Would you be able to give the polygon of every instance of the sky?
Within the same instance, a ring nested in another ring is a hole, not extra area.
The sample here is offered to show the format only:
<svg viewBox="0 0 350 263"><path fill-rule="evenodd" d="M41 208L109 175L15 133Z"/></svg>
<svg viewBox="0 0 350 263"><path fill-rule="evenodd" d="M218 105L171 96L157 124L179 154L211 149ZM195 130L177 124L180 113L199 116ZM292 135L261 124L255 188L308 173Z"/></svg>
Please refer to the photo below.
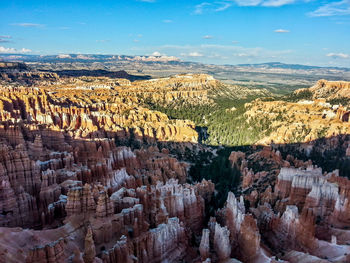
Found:
<svg viewBox="0 0 350 263"><path fill-rule="evenodd" d="M0 0L0 53L18 53L46 55L76 53L87 54L152 55L176 56L182 60L216 64L231 64L273 62L294 63L308 65L350 67L350 0L319 1L313 0L172 0L11 0Z"/></svg>

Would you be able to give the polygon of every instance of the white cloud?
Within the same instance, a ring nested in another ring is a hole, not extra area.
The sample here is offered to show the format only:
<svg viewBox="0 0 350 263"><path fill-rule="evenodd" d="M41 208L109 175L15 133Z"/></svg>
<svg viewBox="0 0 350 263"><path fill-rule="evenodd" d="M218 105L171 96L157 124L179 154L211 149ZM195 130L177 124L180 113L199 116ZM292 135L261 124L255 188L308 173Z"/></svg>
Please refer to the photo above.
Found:
<svg viewBox="0 0 350 263"><path fill-rule="evenodd" d="M45 25L33 23L12 23L14 24L10 24L14 26L27 27L41 27Z"/></svg>
<svg viewBox="0 0 350 263"><path fill-rule="evenodd" d="M28 53L32 51L29 49L23 48L19 50L18 50L14 48L8 48L1 46L0 47L0 53Z"/></svg>
<svg viewBox="0 0 350 263"><path fill-rule="evenodd" d="M203 54L196 51L192 51L194 52L185 53L181 53L180 56L185 57L190 57L194 58L198 57L202 57L204 56Z"/></svg>
<svg viewBox="0 0 350 263"><path fill-rule="evenodd" d="M156 51L152 53L152 56L161 56L162 54L160 52Z"/></svg>
<svg viewBox="0 0 350 263"><path fill-rule="evenodd" d="M296 0L232 0L236 5L241 6L260 6L273 7L277 7L287 5L296 2Z"/></svg>
<svg viewBox="0 0 350 263"><path fill-rule="evenodd" d="M224 3L226 2L220 4L222 5L218 7L214 10L217 12L223 11L227 9L233 5L230 3Z"/></svg>
<svg viewBox="0 0 350 263"><path fill-rule="evenodd" d="M19 50L19 53L28 53L32 52L32 50L25 48L23 48Z"/></svg>
<svg viewBox="0 0 350 263"><path fill-rule="evenodd" d="M205 9L212 5L213 4L211 4L207 2L204 2L195 6L194 14L201 14L204 12L204 8Z"/></svg>
<svg viewBox="0 0 350 263"><path fill-rule="evenodd" d="M294 58L292 50L269 50L261 47L249 48L236 45L227 45L205 44L200 45L173 45L151 46L147 47L143 46L136 46L131 49L134 53L152 53L155 49L160 53L164 53L179 57L185 60L194 60L208 63L212 63L212 62L221 64L226 63L232 64L239 63L246 63L250 59L254 59L255 63L270 61L283 61L288 58Z"/></svg>
<svg viewBox="0 0 350 263"><path fill-rule="evenodd" d="M240 6L257 6L263 2L262 0L235 0L231 1L233 2Z"/></svg>
<svg viewBox="0 0 350 263"><path fill-rule="evenodd" d="M291 31L284 29L277 29L273 31L276 33L288 33Z"/></svg>
<svg viewBox="0 0 350 263"><path fill-rule="evenodd" d="M232 55L235 55L233 56L242 57L255 57L256 55L255 54L245 53L237 53Z"/></svg>
<svg viewBox="0 0 350 263"><path fill-rule="evenodd" d="M203 13L212 11L217 12L223 11L231 7L233 3L231 2L233 1L229 1L225 0L227 1L217 2L203 2L195 6L194 14L203 14Z"/></svg>
<svg viewBox="0 0 350 263"><path fill-rule="evenodd" d="M14 53L15 51L15 49L13 48L8 48L1 46L0 47L0 53Z"/></svg>
<svg viewBox="0 0 350 263"><path fill-rule="evenodd" d="M342 59L349 59L350 57L350 55L343 53L329 53L325 56L337 59L339 58Z"/></svg>
<svg viewBox="0 0 350 263"><path fill-rule="evenodd" d="M234 5L238 6L253 7L257 6L272 7L278 7L293 4L297 2L305 2L314 1L312 0L223 0L219 1L215 0L209 0L205 2L203 2L195 6L194 14L202 14L206 12L218 12L223 11L229 8Z"/></svg>
<svg viewBox="0 0 350 263"><path fill-rule="evenodd" d="M169 19L166 19L161 22L165 23L172 23L173 21Z"/></svg>
<svg viewBox="0 0 350 263"><path fill-rule="evenodd" d="M264 3L260 4L263 6L270 7L277 7L286 5L291 4L295 2L295 0L269 0L267 1L261 1Z"/></svg>
<svg viewBox="0 0 350 263"><path fill-rule="evenodd" d="M203 57L204 55L203 54L196 51L195 52L191 52L187 55L190 57Z"/></svg>
<svg viewBox="0 0 350 263"><path fill-rule="evenodd" d="M309 16L316 17L338 16L350 15L350 0L344 0L340 1L324 4L314 11L309 13Z"/></svg>
<svg viewBox="0 0 350 263"><path fill-rule="evenodd" d="M211 39L215 38L211 35L207 35L203 36L203 39Z"/></svg>

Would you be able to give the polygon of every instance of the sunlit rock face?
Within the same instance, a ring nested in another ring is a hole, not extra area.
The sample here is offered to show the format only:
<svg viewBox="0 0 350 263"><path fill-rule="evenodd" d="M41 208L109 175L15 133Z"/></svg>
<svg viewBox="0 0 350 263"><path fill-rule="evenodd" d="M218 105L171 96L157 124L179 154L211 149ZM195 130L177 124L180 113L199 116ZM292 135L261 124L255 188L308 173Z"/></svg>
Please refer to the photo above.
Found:
<svg viewBox="0 0 350 263"><path fill-rule="evenodd" d="M198 137L193 121L170 119L166 114L148 109L146 103L157 102L167 106L184 98L190 106L214 103L208 95L222 85L210 76L203 74L186 74L160 79L131 82L127 80L102 77L59 78L55 75L38 76L37 87L0 87L0 255L4 262L40 262L44 263L69 262L82 263L169 262L252 262L348 262L350 253L350 202L350 180L339 176L338 171L328 173L313 165L312 161L299 159L291 153L285 154L273 145L259 148L253 147L248 152L234 151L229 157L230 167L242 175L238 189L228 189L226 202L219 208L214 206L218 192L211 180L194 181L189 174L192 163L184 162L181 156L198 154L199 149L210 149L197 143ZM281 106L294 111L317 110L329 107L323 102L284 104L269 104L260 100L246 106L248 120L260 106L270 111ZM338 108L338 112L326 112L320 124L344 125L342 129L347 129L345 109ZM339 138L325 142L325 151L338 145L348 157L350 143ZM308 151L310 145L301 145ZM306 139L312 139L313 133Z"/></svg>
<svg viewBox="0 0 350 263"><path fill-rule="evenodd" d="M123 102L122 97L118 97L119 93L113 90L100 91L105 93L103 97L98 91L93 90L69 89L62 87L52 91L48 91L43 88L1 88L0 93L1 97L0 102L0 120L12 123L21 122L25 123L28 128L32 130L38 125L54 132L65 132L74 138L85 137L91 138L116 137L121 141L128 140L131 135L135 143L143 144L143 141L151 142L162 141L193 142L197 142L197 134L194 129L194 125L191 121L171 120L164 114L141 107L137 100L137 92L132 89L130 92L130 101ZM38 147L38 140L35 147ZM129 96L128 92L125 96Z"/></svg>
<svg viewBox="0 0 350 263"><path fill-rule="evenodd" d="M350 96L350 82L344 81L335 81L319 80L316 84L308 89L308 90L312 92L313 98L317 99L320 98L342 98L346 97L349 98ZM297 93L303 90L297 90L296 93Z"/></svg>
<svg viewBox="0 0 350 263"><path fill-rule="evenodd" d="M340 135L349 134L350 132L349 88L350 82L335 82L320 80L316 85L308 89L303 89L295 91L293 95L297 97L306 92L309 94L310 98L293 101L283 100L266 101L259 99L253 101L245 104L246 111L244 115L249 123L253 124L259 122L267 122L270 132L266 133L258 142L259 144L268 145L275 143L282 144L290 143L309 142L322 138L329 138ZM341 102L347 105L340 105Z"/></svg>
<svg viewBox="0 0 350 263"><path fill-rule="evenodd" d="M188 163L180 161L168 152L174 149L181 152L187 148L192 149L198 138L192 121L171 120L165 114L142 107L141 95L146 98L152 94L158 94L160 99L175 100L180 96L199 101L206 100L208 86L216 85L216 80L206 75L188 75L148 82L132 83L120 80L112 80L103 86L98 78L91 78L93 83L73 78L52 80L55 85L28 88L22 87L0 87L0 223L1 229L0 252L5 262L136 262L177 262L186 259L196 260L199 246L193 240L199 239L206 224L206 205L211 199L214 192L214 184L206 180L192 184L186 184L189 167ZM184 83L181 89L176 83ZM154 93L159 87L162 93ZM158 149L164 146L168 149Z"/></svg>

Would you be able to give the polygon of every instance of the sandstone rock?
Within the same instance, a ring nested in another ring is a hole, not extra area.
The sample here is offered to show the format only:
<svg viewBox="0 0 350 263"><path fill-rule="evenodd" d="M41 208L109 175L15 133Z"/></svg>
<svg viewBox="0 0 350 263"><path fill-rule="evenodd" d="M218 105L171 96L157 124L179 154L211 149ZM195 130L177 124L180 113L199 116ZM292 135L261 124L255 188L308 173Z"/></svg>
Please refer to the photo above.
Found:
<svg viewBox="0 0 350 263"><path fill-rule="evenodd" d="M100 218L107 217L113 214L114 212L114 207L113 203L110 199L105 191L101 191L99 194L98 200L96 208L96 216Z"/></svg>
<svg viewBox="0 0 350 263"><path fill-rule="evenodd" d="M91 190L91 188L89 184L85 184L84 187L76 187L69 189L68 195L67 198L67 203L65 207L68 216L76 214L87 213L91 213L95 212L96 208L96 204L93 197Z"/></svg>
<svg viewBox="0 0 350 263"><path fill-rule="evenodd" d="M121 238L111 250L106 251L102 257L104 262L132 262L132 258L138 257L139 262L162 262L166 259L170 261L175 261L183 257L188 241L185 234L184 229L180 224L178 218L170 218L166 224L159 225L158 227L147 233L147 238L143 239L138 239L135 244L136 249L134 256L129 249L129 246L133 246L125 236Z"/></svg>
<svg viewBox="0 0 350 263"><path fill-rule="evenodd" d="M310 162L292 157L293 152L276 144L262 148L256 147L246 152L232 152L229 158L233 168L242 172L242 187L233 190L242 195L238 201L230 191L225 207L216 212L206 225L209 207L216 196L215 185L209 181L192 184L186 183L190 164L176 159L176 152L208 150L197 142L198 136L191 121L169 119L167 115L144 107L149 101L171 106L182 96L191 105L214 103L207 94L218 88L218 82L209 76L187 74L156 80L131 82L103 77L84 77L55 79L54 75L40 75L37 88L19 87L0 87L0 226L0 257L7 262L128 262L240 262L236 258L244 262L278 262L272 256L285 254L285 260L318 260L329 253L333 260L347 260L349 232L346 228L350 222L350 180L339 177L339 171L324 173ZM295 134L309 140L318 137L318 126L327 128L327 135L348 132L347 111L345 107L332 108L323 100L296 103L256 101L246 105L248 122L267 114L273 122L271 139L281 142L290 142ZM321 145L311 143L300 145L300 150L307 156L319 149L325 154L330 148L346 154L349 143L345 135L327 140ZM286 125L277 120L279 109L288 115L295 113L294 123ZM339 85L325 83L320 86L339 87Z"/></svg>
<svg viewBox="0 0 350 263"><path fill-rule="evenodd" d="M87 232L85 239L84 248L84 256L83 254L84 263L93 263L96 255L95 247L93 238L92 231L90 227L88 227Z"/></svg>
<svg viewBox="0 0 350 263"><path fill-rule="evenodd" d="M209 259L210 253L209 255L210 251L209 236L210 230L208 229L203 229L202 234L201 240L199 248L200 253L201 257L201 258L204 262L208 257Z"/></svg>
<svg viewBox="0 0 350 263"><path fill-rule="evenodd" d="M267 117L269 121L269 128L272 132L258 141L258 144L266 145L270 145L274 143L281 144L285 144L299 142L304 143L323 138L327 138L343 134L349 134L350 125L349 120L349 112L340 108L336 110L331 104L326 102L326 98L329 100L337 98L346 98L349 96L342 92L348 89L336 84L334 91L329 87L324 95L323 99L316 99L317 95L317 91L311 91L314 95L314 100L302 100L298 102L276 101L264 101L257 99L249 103L245 104L246 111L244 115L250 123L262 121ZM335 90L336 95L331 95ZM349 84L347 82L345 86Z"/></svg>
<svg viewBox="0 0 350 263"><path fill-rule="evenodd" d="M221 260L222 261L227 259L230 258L231 251L230 238L230 231L226 228L228 227L221 227L217 222L215 225L214 242L213 240L214 249L220 261Z"/></svg>
<svg viewBox="0 0 350 263"><path fill-rule="evenodd" d="M62 263L66 261L65 258L64 254L65 244L63 239L60 239L43 247L35 247L34 249L30 250L28 255L26 259L26 263L30 263L34 262L43 263L55 262Z"/></svg>

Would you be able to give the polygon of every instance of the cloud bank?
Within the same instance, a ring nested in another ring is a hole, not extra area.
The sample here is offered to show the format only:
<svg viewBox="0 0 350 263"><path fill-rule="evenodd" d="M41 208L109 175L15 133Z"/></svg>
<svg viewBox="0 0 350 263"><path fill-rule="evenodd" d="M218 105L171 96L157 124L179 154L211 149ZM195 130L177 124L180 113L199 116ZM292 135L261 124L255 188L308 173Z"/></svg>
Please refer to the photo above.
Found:
<svg viewBox="0 0 350 263"><path fill-rule="evenodd" d="M1 46L0 47L0 53L27 53L32 52L32 50L25 48L20 49L18 50L14 48L9 48Z"/></svg>
<svg viewBox="0 0 350 263"><path fill-rule="evenodd" d="M310 11L309 16L316 17L318 17L339 16L350 15L350 0L341 0L343 1L339 1L325 4L321 6L316 10L312 12L311 13Z"/></svg>
<svg viewBox="0 0 350 263"><path fill-rule="evenodd" d="M25 27L29 27L27 28L34 27L41 27L45 26L43 24L29 23L12 23L14 24L10 24L14 26Z"/></svg>
<svg viewBox="0 0 350 263"><path fill-rule="evenodd" d="M329 53L325 56L337 59L349 59L350 57L350 55L343 53Z"/></svg>
<svg viewBox="0 0 350 263"><path fill-rule="evenodd" d="M273 31L276 33L288 33L291 31L284 29L277 29Z"/></svg>

